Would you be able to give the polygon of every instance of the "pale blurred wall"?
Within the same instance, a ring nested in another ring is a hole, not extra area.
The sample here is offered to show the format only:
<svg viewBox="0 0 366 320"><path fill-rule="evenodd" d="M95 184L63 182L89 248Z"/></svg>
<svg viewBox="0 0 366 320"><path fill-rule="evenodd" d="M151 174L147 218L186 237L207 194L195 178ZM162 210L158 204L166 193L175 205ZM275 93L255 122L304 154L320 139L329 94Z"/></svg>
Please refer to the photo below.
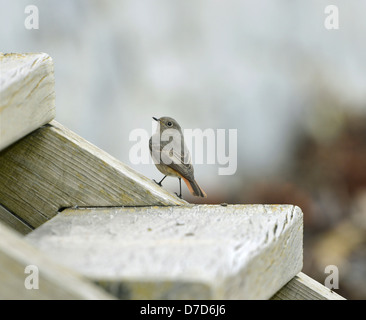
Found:
<svg viewBox="0 0 366 320"><path fill-rule="evenodd" d="M132 143L128 139L130 131L138 127L151 130L152 116L168 115L177 119L184 128L238 128L238 170L235 176L219 176L215 165L196 166L197 179L207 192L221 188L224 196L245 178L280 173L286 165L299 130L313 130L312 121L320 121L312 110L321 95L330 95L339 106L347 105L363 111L366 106L366 18L366 1L272 0L235 1L203 0L181 1L163 0L151 1L129 0L124 1L110 0L49 0L45 1L27 0L0 0L0 52L48 52L55 62L57 120L90 141L149 177L159 179L162 175L151 165L136 166L129 163L128 153ZM340 30L330 32L324 28L324 7L329 4L338 5L340 12ZM24 26L24 8L30 4L38 5L40 15L40 30L26 30ZM171 181L166 185L173 190L177 187L177 181Z"/></svg>

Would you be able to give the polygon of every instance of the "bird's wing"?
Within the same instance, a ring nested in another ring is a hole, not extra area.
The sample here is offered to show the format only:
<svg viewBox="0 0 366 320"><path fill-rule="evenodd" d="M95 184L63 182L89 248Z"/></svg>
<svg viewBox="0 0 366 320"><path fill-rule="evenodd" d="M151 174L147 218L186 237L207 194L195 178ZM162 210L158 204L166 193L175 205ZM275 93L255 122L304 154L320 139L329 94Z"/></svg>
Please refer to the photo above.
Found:
<svg viewBox="0 0 366 320"><path fill-rule="evenodd" d="M150 138L149 144L151 155L155 163L165 164L169 167L176 171L181 175L189 180L194 179L194 171L193 166L191 160L191 156L182 136L175 136L168 141L161 141Z"/></svg>
<svg viewBox="0 0 366 320"><path fill-rule="evenodd" d="M172 160L172 161L168 166L179 173L181 175L185 178L189 180L194 180L194 171L193 166L191 160L190 154L183 140L183 147L182 147L180 152L174 148L170 153L168 148L169 155ZM164 151L164 155L165 153L167 151Z"/></svg>

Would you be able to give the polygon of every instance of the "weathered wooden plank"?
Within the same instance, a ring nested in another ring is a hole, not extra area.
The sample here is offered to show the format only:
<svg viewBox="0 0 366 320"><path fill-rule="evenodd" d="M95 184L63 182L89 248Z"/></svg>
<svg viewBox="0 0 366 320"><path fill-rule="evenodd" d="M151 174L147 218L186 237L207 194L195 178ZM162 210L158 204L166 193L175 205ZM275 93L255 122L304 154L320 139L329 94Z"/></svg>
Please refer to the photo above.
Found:
<svg viewBox="0 0 366 320"><path fill-rule="evenodd" d="M160 207L67 209L25 237L27 240L57 261L77 271L101 285L119 298L126 299L268 299L300 271L302 267L302 239L303 235L302 212L298 207L287 205L231 205L227 206L213 205L191 205L187 206Z"/></svg>
<svg viewBox="0 0 366 320"><path fill-rule="evenodd" d="M0 223L0 233L1 237L0 246L0 300L9 299L109 299L114 298L108 294L73 271L61 266L54 262L24 240L15 232ZM27 288L26 284L36 285L38 279L38 289L29 287ZM26 279L29 276L33 279L27 283ZM30 270L26 270L26 266L32 266Z"/></svg>
<svg viewBox="0 0 366 320"><path fill-rule="evenodd" d="M16 54L4 54L0 53L0 151L19 139L36 129L52 120L55 116L55 102L54 75L52 59L46 53Z"/></svg>
<svg viewBox="0 0 366 320"><path fill-rule="evenodd" d="M0 222L2 222L6 225L19 232L22 234L26 234L32 231L34 229L29 226L29 225L25 223L13 214L7 210L7 209L0 205ZM0 234L0 238L1 240L1 236Z"/></svg>
<svg viewBox="0 0 366 320"><path fill-rule="evenodd" d="M171 194L151 181L69 130L55 121L52 121L6 149L0 152L0 203L30 225L35 228L57 214L61 208L77 206L124 206L173 205L186 204L186 202Z"/></svg>
<svg viewBox="0 0 366 320"><path fill-rule="evenodd" d="M271 298L273 300L345 300L345 298L334 292L308 276L301 272L292 279Z"/></svg>

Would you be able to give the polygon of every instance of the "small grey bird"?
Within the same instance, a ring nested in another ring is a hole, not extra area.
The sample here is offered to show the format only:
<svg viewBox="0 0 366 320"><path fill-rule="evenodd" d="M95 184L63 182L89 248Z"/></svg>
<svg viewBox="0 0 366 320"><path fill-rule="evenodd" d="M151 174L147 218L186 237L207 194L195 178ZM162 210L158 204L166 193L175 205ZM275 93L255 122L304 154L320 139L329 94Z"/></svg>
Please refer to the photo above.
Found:
<svg viewBox="0 0 366 320"><path fill-rule="evenodd" d="M200 197L207 197L206 193L203 191L195 180L194 175L194 171L189 151L185 144L181 127L174 118L166 117L162 117L158 119L154 117L152 118L159 123L156 131L149 141L150 154L158 170L164 174L164 176L160 182L155 182L162 187L162 181L168 176L176 177L179 179L180 193L178 197L182 198L181 179L183 179L192 195Z"/></svg>

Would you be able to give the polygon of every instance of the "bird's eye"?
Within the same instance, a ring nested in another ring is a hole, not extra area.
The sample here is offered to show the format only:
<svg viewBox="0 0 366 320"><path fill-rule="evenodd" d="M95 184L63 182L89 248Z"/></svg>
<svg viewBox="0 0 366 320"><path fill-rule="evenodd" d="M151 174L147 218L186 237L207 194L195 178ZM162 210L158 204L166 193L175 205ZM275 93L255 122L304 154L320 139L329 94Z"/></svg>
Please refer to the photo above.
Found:
<svg viewBox="0 0 366 320"><path fill-rule="evenodd" d="M171 123L170 121L166 124L170 127L172 127L173 123L172 125L172 121Z"/></svg>

